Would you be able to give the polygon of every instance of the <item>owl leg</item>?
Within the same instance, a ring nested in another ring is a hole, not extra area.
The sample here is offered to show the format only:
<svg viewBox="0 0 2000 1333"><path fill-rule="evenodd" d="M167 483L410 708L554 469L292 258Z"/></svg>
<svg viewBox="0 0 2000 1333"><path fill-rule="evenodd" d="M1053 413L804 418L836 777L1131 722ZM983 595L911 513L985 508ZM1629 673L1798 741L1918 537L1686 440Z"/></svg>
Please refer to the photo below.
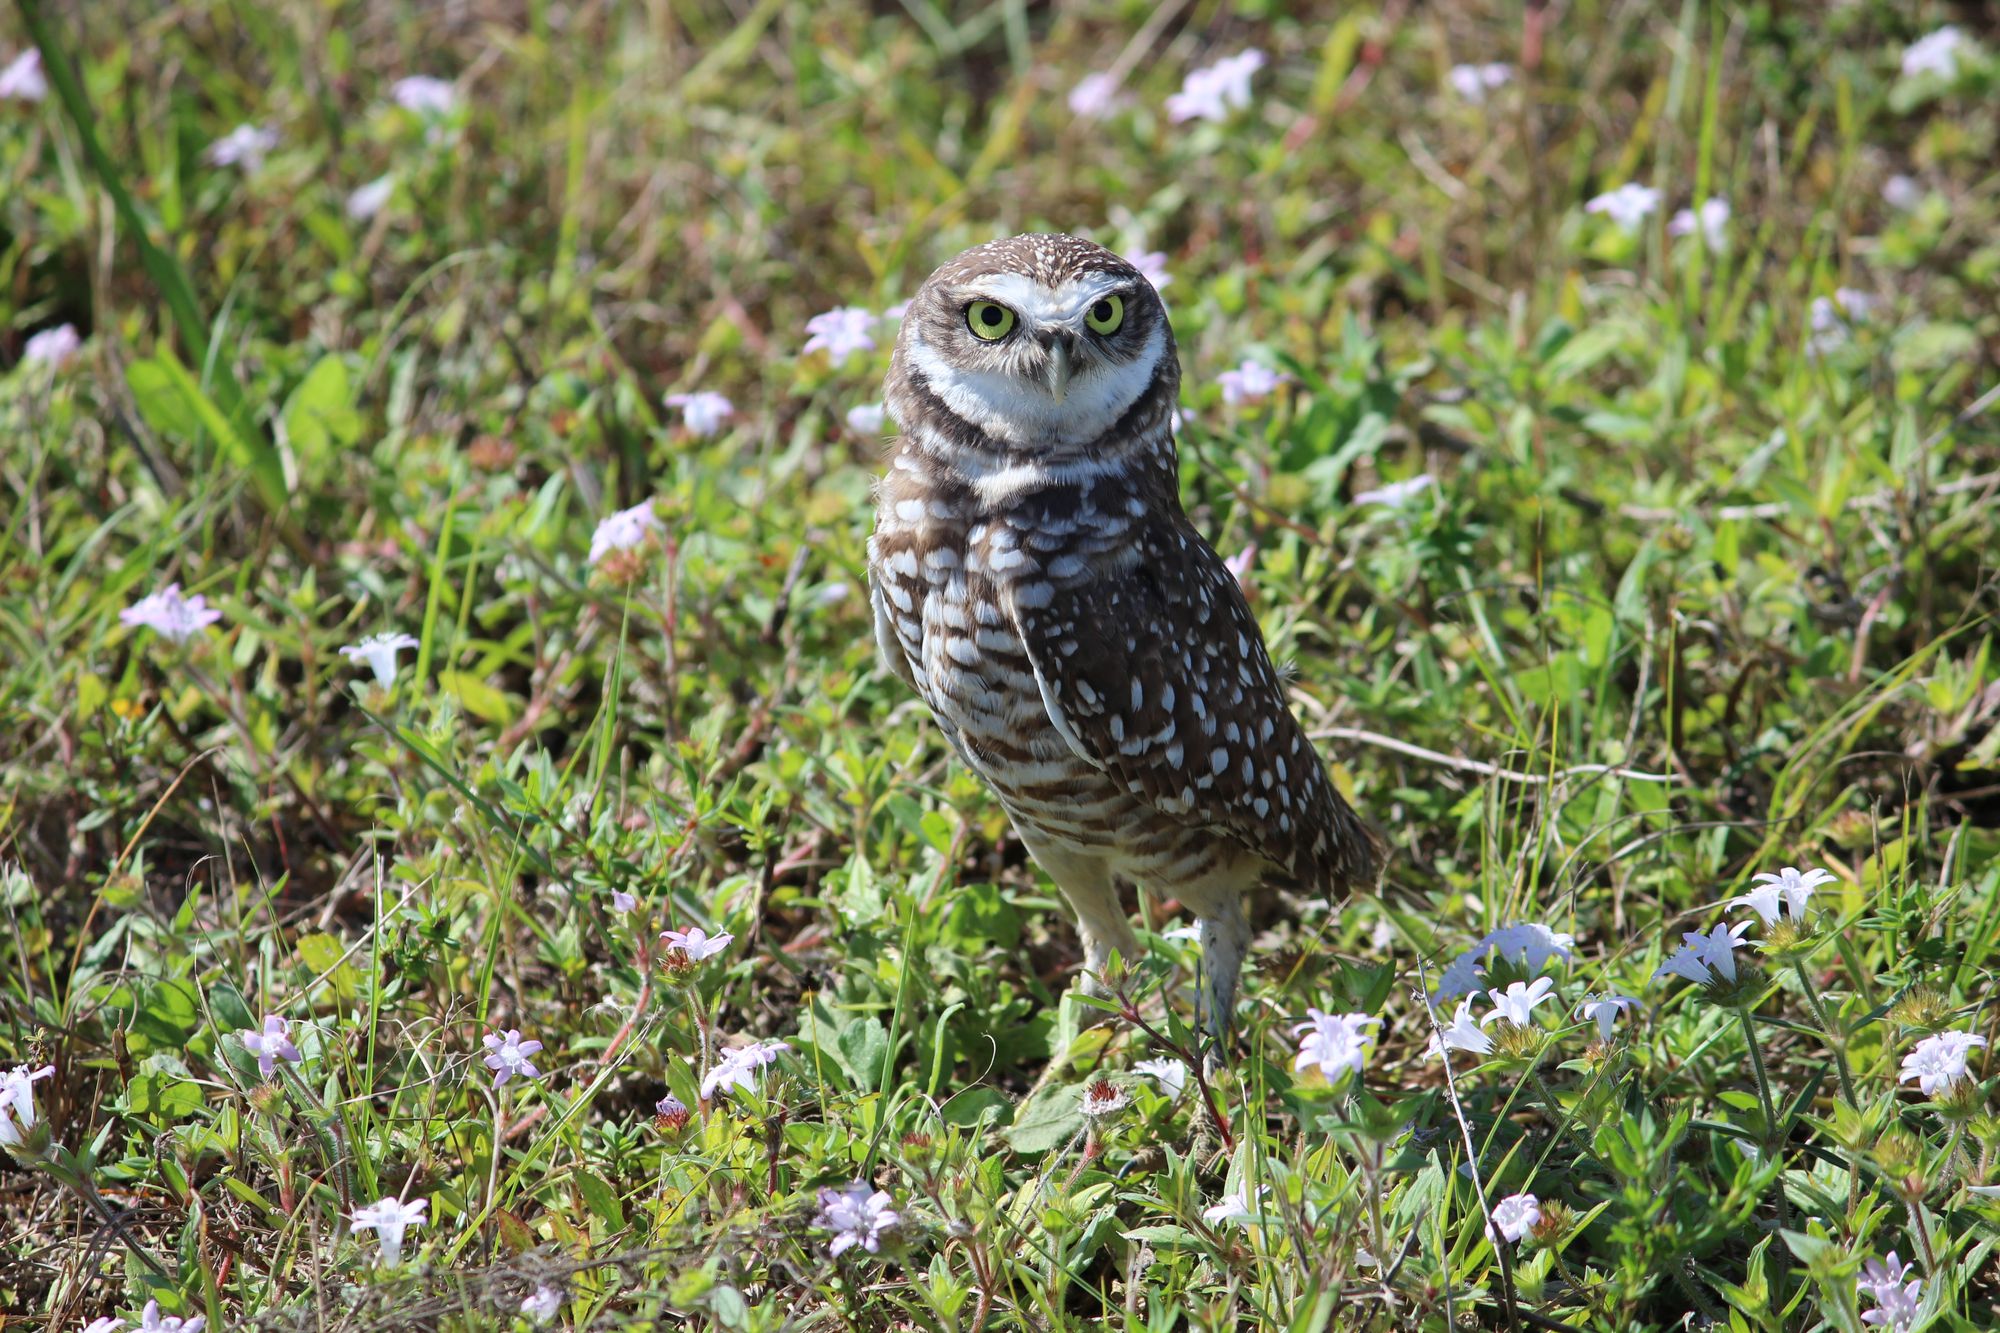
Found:
<svg viewBox="0 0 2000 1333"><path fill-rule="evenodd" d="M1077 984L1084 993L1098 996L1106 993L1101 980L1114 950L1129 967L1141 958L1139 943L1120 902L1116 878L1102 855L1075 851L1024 835L1024 840L1039 864L1048 872L1074 913L1084 953L1084 971Z"/></svg>
<svg viewBox="0 0 2000 1333"><path fill-rule="evenodd" d="M1067 1070L1071 1044L1077 1032L1104 1020L1104 1013L1078 1003L1075 994L1102 996L1107 990L1101 979L1114 952L1129 965L1140 959L1139 944L1120 902L1116 879L1104 857L1051 844L1023 834L1024 841L1040 865L1047 871L1074 913L1085 956L1083 973L1077 978L1072 993L1059 1001L1053 1056L1025 1099L1032 1100Z"/></svg>
<svg viewBox="0 0 2000 1333"><path fill-rule="evenodd" d="M1251 933L1240 893L1226 892L1197 908L1202 952L1197 1022L1204 1025L1218 1048L1227 1047L1233 1028L1234 1012L1241 969L1249 947Z"/></svg>

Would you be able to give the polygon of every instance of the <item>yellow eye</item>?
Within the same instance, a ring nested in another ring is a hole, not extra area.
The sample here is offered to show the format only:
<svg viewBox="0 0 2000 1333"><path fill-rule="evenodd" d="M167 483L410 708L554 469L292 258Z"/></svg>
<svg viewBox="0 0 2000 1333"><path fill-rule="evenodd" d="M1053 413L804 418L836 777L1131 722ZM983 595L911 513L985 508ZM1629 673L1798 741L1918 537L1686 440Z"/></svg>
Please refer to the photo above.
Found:
<svg viewBox="0 0 2000 1333"><path fill-rule="evenodd" d="M1007 336L1015 328L1016 316L1011 310L990 301L974 301L966 308L966 318L969 329L982 340L997 341Z"/></svg>
<svg viewBox="0 0 2000 1333"><path fill-rule="evenodd" d="M1086 322L1091 329L1100 334L1114 333L1122 324L1124 316L1124 304L1121 297L1114 295L1107 295L1093 304L1086 314Z"/></svg>

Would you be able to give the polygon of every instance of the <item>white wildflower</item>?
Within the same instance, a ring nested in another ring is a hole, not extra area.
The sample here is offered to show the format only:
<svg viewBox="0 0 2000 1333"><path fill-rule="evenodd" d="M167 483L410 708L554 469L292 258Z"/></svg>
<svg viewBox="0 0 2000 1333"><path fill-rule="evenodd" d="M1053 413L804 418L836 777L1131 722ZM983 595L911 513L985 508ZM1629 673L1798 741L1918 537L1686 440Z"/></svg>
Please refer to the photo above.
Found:
<svg viewBox="0 0 2000 1333"><path fill-rule="evenodd" d="M1252 48L1188 73L1180 91L1167 97L1166 106L1169 121L1177 123L1196 118L1218 121L1226 121L1231 110L1247 107L1251 101L1251 76L1267 62L1261 50Z"/></svg>
<svg viewBox="0 0 2000 1333"><path fill-rule="evenodd" d="M862 436L875 436L881 433L886 416L886 407L880 403L871 403L854 406L847 411L844 419L849 429Z"/></svg>
<svg viewBox="0 0 2000 1333"><path fill-rule="evenodd" d="M0 100L42 101L49 91L39 50L31 47L19 53L0 71Z"/></svg>
<svg viewBox="0 0 2000 1333"><path fill-rule="evenodd" d="M1636 231L1644 219L1656 211L1660 198L1660 190L1634 183L1627 183L1591 199L1585 205L1585 212L1605 215L1619 228L1628 232Z"/></svg>
<svg viewBox="0 0 2000 1333"><path fill-rule="evenodd" d="M1246 358L1238 368L1221 372L1217 377L1225 404L1233 405L1260 400L1270 395L1287 376Z"/></svg>
<svg viewBox="0 0 2000 1333"><path fill-rule="evenodd" d="M353 644L343 646L339 651L351 661L365 663L383 687L392 686L398 674L397 655L400 651L419 648L420 640L406 633L378 633L366 637Z"/></svg>
<svg viewBox="0 0 2000 1333"><path fill-rule="evenodd" d="M1702 965L1727 981L1734 981L1736 977L1734 951L1743 945L1743 935L1748 929L1748 923L1738 923L1734 926L1719 922L1706 935L1699 931L1683 933L1683 941L1692 950Z"/></svg>
<svg viewBox="0 0 2000 1333"><path fill-rule="evenodd" d="M680 408L685 427L694 437L705 438L717 434L735 411L732 402L720 392L701 390L692 392L667 394L664 401L669 406Z"/></svg>
<svg viewBox="0 0 2000 1333"><path fill-rule="evenodd" d="M588 562L595 565L609 552L631 549L641 544L652 534L663 531L663 525L653 511L653 501L649 499L628 509L616 512L600 521L594 532L588 554Z"/></svg>
<svg viewBox="0 0 2000 1333"><path fill-rule="evenodd" d="M1317 1066L1331 1082L1350 1069L1358 1076L1364 1070L1368 1045L1374 1036L1368 1029L1379 1025L1379 1019L1358 1013L1330 1015L1309 1007L1307 1021L1294 1027L1294 1034L1300 1036L1294 1067L1298 1072Z"/></svg>
<svg viewBox="0 0 2000 1333"><path fill-rule="evenodd" d="M1141 251L1123 256L1126 262L1139 272L1154 289L1156 293L1163 291L1173 280L1166 268L1166 255L1159 251Z"/></svg>
<svg viewBox="0 0 2000 1333"><path fill-rule="evenodd" d="M1518 1027L1532 1027L1532 1012L1535 1007L1549 998L1554 986L1553 979L1543 975L1532 982L1514 982L1504 990L1490 989L1488 993L1496 1008L1480 1020L1482 1026L1500 1018Z"/></svg>
<svg viewBox="0 0 2000 1333"><path fill-rule="evenodd" d="M781 1041L765 1041L728 1051L703 1079L700 1090L703 1100L711 1100L720 1092L733 1089L747 1090L755 1086L755 1072L775 1061L780 1053L791 1049L788 1043Z"/></svg>
<svg viewBox="0 0 2000 1333"><path fill-rule="evenodd" d="M1189 1072L1188 1067L1180 1060L1168 1058L1158 1058L1135 1062L1134 1069L1154 1079L1170 1099L1178 1099L1185 1087Z"/></svg>
<svg viewBox="0 0 2000 1333"><path fill-rule="evenodd" d="M1722 249L1726 243L1728 226L1732 213L1729 201L1719 198L1708 198L1696 209L1680 209L1669 222L1668 233L1674 236L1691 235L1699 231L1703 238L1707 249L1713 251Z"/></svg>
<svg viewBox="0 0 2000 1333"><path fill-rule="evenodd" d="M1119 79L1107 72L1094 72L1085 76L1074 85L1067 97L1067 104L1073 114L1082 119L1099 120L1108 118L1130 99L1120 95Z"/></svg>
<svg viewBox="0 0 2000 1333"><path fill-rule="evenodd" d="M1442 1055L1450 1049L1466 1050L1481 1054L1492 1052L1492 1039L1484 1032L1480 1023L1473 1018L1470 1000L1461 1000L1457 1006L1451 1024L1433 1035L1426 1053L1433 1056Z"/></svg>
<svg viewBox="0 0 2000 1333"><path fill-rule="evenodd" d="M1961 51L1966 39L1960 29L1953 25L1945 25L1908 46L1901 57L1901 72L1906 77L1916 77L1933 73L1945 79L1953 79L1959 71Z"/></svg>
<svg viewBox="0 0 2000 1333"><path fill-rule="evenodd" d="M240 166L245 173L255 173L279 143L278 131L267 127L245 124L237 127L224 137L210 144L204 153L204 159L214 166Z"/></svg>
<svg viewBox="0 0 2000 1333"><path fill-rule="evenodd" d="M355 1231L372 1230L377 1234L380 1248L378 1260L380 1266L393 1267L400 1263L406 1230L424 1224L428 1200L420 1199L404 1202L391 1195L357 1210L349 1218Z"/></svg>
<svg viewBox="0 0 2000 1333"><path fill-rule="evenodd" d="M346 214L351 220L364 221L374 218L392 197L396 182L394 174L387 174L357 188L348 195L345 207Z"/></svg>
<svg viewBox="0 0 2000 1333"><path fill-rule="evenodd" d="M1984 1036L1964 1032L1948 1031L1923 1038L1901 1061L1899 1082L1916 1082L1927 1097L1949 1092L1958 1082L1968 1076L1968 1055L1973 1048L1988 1045Z"/></svg>
<svg viewBox="0 0 2000 1333"><path fill-rule="evenodd" d="M457 108L460 98L451 82L427 75L413 75L397 80L391 87L391 98L400 107L426 118L447 116Z"/></svg>
<svg viewBox="0 0 2000 1333"><path fill-rule="evenodd" d="M1587 1020L1595 1018L1600 1034L1600 1039L1607 1043L1611 1040L1616 1020L1621 1012L1639 1003L1635 998L1619 994L1611 994L1603 996L1588 996L1579 1009L1579 1015Z"/></svg>
<svg viewBox="0 0 2000 1333"><path fill-rule="evenodd" d="M66 323L36 332L23 343L22 364L46 364L58 371L75 360L81 349L82 339L74 325Z"/></svg>
<svg viewBox="0 0 2000 1333"><path fill-rule="evenodd" d="M822 1188L819 1192L820 1211L813 1224L834 1234L828 1249L834 1257L857 1245L870 1254L879 1253L884 1239L900 1226L901 1218L893 1209L893 1199L886 1191L873 1190L866 1182L856 1181L840 1189Z"/></svg>
<svg viewBox="0 0 2000 1333"><path fill-rule="evenodd" d="M223 618L221 611L207 606L205 595L183 596L177 581L121 611L119 620L127 626L149 628L176 644L183 641Z"/></svg>
<svg viewBox="0 0 2000 1333"><path fill-rule="evenodd" d="M1531 1193L1518 1193L1506 1197L1493 1205L1491 1222L1487 1230L1488 1238L1497 1241L1502 1237L1509 1242L1518 1242L1542 1219L1537 1197Z"/></svg>
<svg viewBox="0 0 2000 1333"><path fill-rule="evenodd" d="M801 356L824 350L834 365L840 365L852 352L873 350L877 345L871 333L878 317L868 309L857 307L841 307L814 316L804 325L809 336L801 351Z"/></svg>
<svg viewBox="0 0 2000 1333"><path fill-rule="evenodd" d="M539 1326L551 1322L560 1312L562 1300L561 1295L556 1289L543 1283L521 1302L520 1313L532 1323Z"/></svg>
<svg viewBox="0 0 2000 1333"><path fill-rule="evenodd" d="M1460 64L1451 68L1447 75L1447 82L1462 99L1474 104L1484 103L1489 94L1511 81L1515 70L1507 63L1494 62L1482 64Z"/></svg>
<svg viewBox="0 0 2000 1333"><path fill-rule="evenodd" d="M1392 508L1401 508L1410 501L1435 487L1436 481L1432 475L1425 473L1410 478L1359 492L1352 498L1355 506L1380 505Z"/></svg>

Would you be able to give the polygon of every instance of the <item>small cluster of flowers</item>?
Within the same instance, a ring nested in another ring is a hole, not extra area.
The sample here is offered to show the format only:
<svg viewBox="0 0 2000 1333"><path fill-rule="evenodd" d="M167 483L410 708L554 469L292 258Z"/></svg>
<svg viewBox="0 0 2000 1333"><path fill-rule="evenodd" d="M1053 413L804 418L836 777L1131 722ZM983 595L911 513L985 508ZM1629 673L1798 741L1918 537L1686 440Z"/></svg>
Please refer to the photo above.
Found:
<svg viewBox="0 0 2000 1333"><path fill-rule="evenodd" d="M1453 66L1447 74L1447 81L1455 92L1466 101L1475 105L1484 103L1489 95L1512 81L1514 68L1506 63L1493 62L1480 64L1466 63Z"/></svg>
<svg viewBox="0 0 2000 1333"><path fill-rule="evenodd" d="M1508 923L1488 932L1445 967L1432 999L1441 1002L1482 989L1488 959L1497 955L1500 959L1517 963L1530 972L1540 972L1553 958L1573 959L1574 936L1537 923Z"/></svg>
<svg viewBox="0 0 2000 1333"><path fill-rule="evenodd" d="M1918 1312L1923 1284L1920 1278L1908 1277L1911 1268L1900 1261L1896 1251L1891 1250L1885 1259L1870 1259L1864 1266L1856 1288L1873 1299L1876 1307L1862 1314L1863 1322L1894 1330L1904 1330L1913 1326Z"/></svg>
<svg viewBox="0 0 2000 1333"><path fill-rule="evenodd" d="M1289 376L1246 358L1237 368L1223 371L1217 376L1224 403L1231 406L1257 402L1271 395Z"/></svg>
<svg viewBox="0 0 2000 1333"><path fill-rule="evenodd" d="M1179 91L1167 97L1164 104L1169 122L1177 124L1194 119L1225 122L1232 112L1250 105L1252 78L1267 62L1263 51L1251 48L1189 71ZM1121 94L1119 73L1107 71L1088 74L1073 87L1066 100L1072 113L1082 118L1103 120L1129 104L1131 99Z"/></svg>
<svg viewBox="0 0 2000 1333"><path fill-rule="evenodd" d="M143 1309L138 1323L131 1326L135 1333L200 1333L206 1324L206 1316L197 1315L184 1318L162 1315L157 1300L149 1300ZM117 1333L127 1327L128 1320L108 1316L95 1319L83 1328L82 1333Z"/></svg>
<svg viewBox="0 0 2000 1333"><path fill-rule="evenodd" d="M1735 950L1742 947L1750 922L1720 923L1706 931L1683 932L1683 944L1653 973L1653 981L1679 977L1707 986L1736 981ZM1792 922L1803 922L1811 899L1819 887L1835 878L1822 867L1806 871L1788 866L1776 872L1762 872L1752 877L1756 888L1729 901L1729 907L1748 907L1769 927L1788 917Z"/></svg>
<svg viewBox="0 0 2000 1333"><path fill-rule="evenodd" d="M120 622L131 628L147 628L173 644L181 644L223 619L223 611L208 604L205 594L185 595L176 581L128 606L119 613ZM385 632L369 635L338 650L349 660L366 665L384 688L392 686L398 675L397 654L420 647L419 640L407 633Z"/></svg>
<svg viewBox="0 0 2000 1333"><path fill-rule="evenodd" d="M120 621L129 627L150 629L171 642L181 643L222 618L221 610L209 607L204 595L184 596L177 581L120 611Z"/></svg>
<svg viewBox="0 0 2000 1333"><path fill-rule="evenodd" d="M903 1221L894 1209L892 1195L858 1180L838 1189L822 1188L819 1192L820 1211L814 1219L814 1225L833 1233L828 1252L835 1257L856 1246L871 1254L879 1253L885 1240L891 1238Z"/></svg>
<svg viewBox="0 0 2000 1333"><path fill-rule="evenodd" d="M1870 321L1879 303L1879 298L1859 289L1839 287L1830 295L1817 296L1810 302L1806 350L1809 356L1818 358L1850 342L1854 324Z"/></svg>
<svg viewBox="0 0 2000 1333"><path fill-rule="evenodd" d="M701 1084L701 1098L711 1100L719 1094L734 1090L748 1090L754 1088L758 1071L775 1062L779 1055L791 1049L790 1043L778 1040L765 1040L729 1050L704 1077Z"/></svg>
<svg viewBox="0 0 2000 1333"><path fill-rule="evenodd" d="M1955 78L1959 72L1967 41L1962 31L1954 25L1945 25L1913 43L1903 52L1900 68L1903 75L1911 78L1934 75L1947 80Z"/></svg>

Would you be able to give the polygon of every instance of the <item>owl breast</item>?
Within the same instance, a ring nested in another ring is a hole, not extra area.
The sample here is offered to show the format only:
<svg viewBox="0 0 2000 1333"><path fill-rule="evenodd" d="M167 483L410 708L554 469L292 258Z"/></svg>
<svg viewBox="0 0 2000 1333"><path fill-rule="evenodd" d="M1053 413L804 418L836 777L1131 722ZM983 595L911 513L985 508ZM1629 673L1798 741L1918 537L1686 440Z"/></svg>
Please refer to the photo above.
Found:
<svg viewBox="0 0 2000 1333"><path fill-rule="evenodd" d="M1029 832L1087 845L1114 842L1141 806L1136 796L1079 755L1053 718L1031 661L1006 610L1020 598L1032 602L1052 596L1056 581L1084 578L1088 564L1118 538L1121 525L1076 495L1037 493L1003 509L982 505L975 491L923 476L921 467L897 466L885 483L870 547L871 588L881 649L927 704L965 762L992 788L1011 816Z"/></svg>

